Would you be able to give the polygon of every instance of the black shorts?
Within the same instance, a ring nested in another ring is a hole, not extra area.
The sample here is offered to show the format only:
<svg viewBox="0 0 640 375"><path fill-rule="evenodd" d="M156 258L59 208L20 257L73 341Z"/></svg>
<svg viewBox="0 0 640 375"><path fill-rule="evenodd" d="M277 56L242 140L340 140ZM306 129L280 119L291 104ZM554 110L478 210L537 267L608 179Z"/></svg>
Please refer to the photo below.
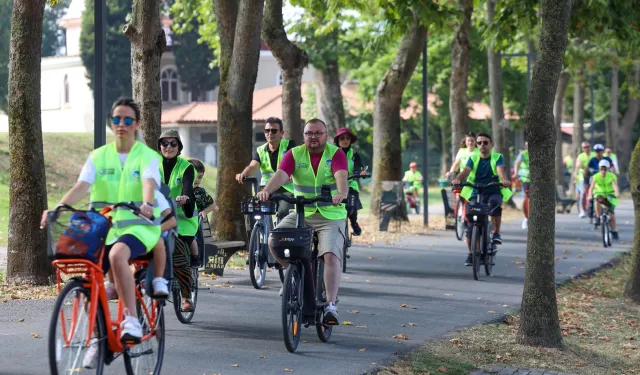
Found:
<svg viewBox="0 0 640 375"><path fill-rule="evenodd" d="M496 217L500 217L502 212L501 208L502 200L502 193L496 193L489 195L483 195L482 202L488 204L490 211L489 216ZM466 235L468 239L471 239L472 232L473 226L473 222L469 221ZM472 196L468 202L475 202L476 197Z"/></svg>
<svg viewBox="0 0 640 375"><path fill-rule="evenodd" d="M147 252L146 246L135 236L131 234L126 234L118 238L118 239L115 243L111 245L107 245L105 248L105 253L103 259L103 270L106 274L110 268L109 254L111 249L115 244L119 243L123 243L129 247L131 253L129 259L130 260L134 259L146 254Z"/></svg>

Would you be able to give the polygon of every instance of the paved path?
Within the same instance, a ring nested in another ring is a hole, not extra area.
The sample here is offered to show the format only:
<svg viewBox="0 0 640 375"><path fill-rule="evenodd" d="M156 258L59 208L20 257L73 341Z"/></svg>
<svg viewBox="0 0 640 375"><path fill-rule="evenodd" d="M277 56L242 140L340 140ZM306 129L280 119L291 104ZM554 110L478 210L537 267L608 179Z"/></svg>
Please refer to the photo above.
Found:
<svg viewBox="0 0 640 375"><path fill-rule="evenodd" d="M467 252L463 243L456 240L453 232L438 231L407 237L397 245L379 244L371 248L353 247L348 273L344 275L340 292L340 319L354 324L337 326L329 344L320 343L313 329L303 329L301 345L295 354L287 353L283 343L280 315L279 281L275 273L268 273L268 290L255 290L251 285L246 271L230 271L223 278L208 282L214 284L228 283L234 288L216 287L201 293L194 323L182 326L175 318L170 305L166 310L167 322L167 344L163 374L283 374L286 367L296 374L363 374L395 359L394 353L415 350L426 340L431 340L457 328L492 320L520 304L524 271L526 238L519 221L503 225L504 244L500 248L493 277L482 277L480 281L473 281L470 268L462 266ZM0 375L47 374L47 331L52 301L11 301L0 305ZM623 201L618 209L622 242L607 250L602 247L599 234L590 227L587 219L578 220L574 215L557 215L556 264L558 281L598 266L630 246L632 238L633 215L629 201ZM118 359L107 369L106 374L124 374L122 360ZM400 333L408 335L408 341L391 337ZM31 333L40 333L43 338L33 339Z"/></svg>

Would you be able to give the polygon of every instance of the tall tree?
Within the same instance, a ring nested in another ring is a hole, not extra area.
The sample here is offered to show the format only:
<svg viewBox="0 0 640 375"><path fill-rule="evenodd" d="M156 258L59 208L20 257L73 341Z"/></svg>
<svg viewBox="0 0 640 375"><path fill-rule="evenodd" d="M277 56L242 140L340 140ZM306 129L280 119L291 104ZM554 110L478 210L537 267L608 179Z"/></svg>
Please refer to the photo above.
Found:
<svg viewBox="0 0 640 375"><path fill-rule="evenodd" d="M458 0L458 6L461 12L455 32L451 50L452 55L451 59L452 67L450 83L450 95L449 108L451 116L452 126L452 155L455 155L459 147L461 141L464 137L468 127L467 89L468 85L468 75L471 49L470 36L472 28L471 22L471 18L473 10L473 0Z"/></svg>
<svg viewBox="0 0 640 375"><path fill-rule="evenodd" d="M506 130L504 118L503 95L502 78L501 53L491 47L487 48L488 60L488 67L489 83L491 115L492 130L494 149L497 152L502 153L504 157L508 158L509 154L506 139ZM494 22L495 10L497 0L487 0L486 4L488 23L491 24ZM505 159L506 166L510 165L509 160Z"/></svg>
<svg viewBox="0 0 640 375"><path fill-rule="evenodd" d="M214 0L214 8L220 40L219 57L221 77L218 105L218 158L217 199L219 207L218 216L226 219L217 221L215 229L217 238L224 240L241 238L246 239L243 216L237 208L243 195L249 192L244 189L239 189L234 175L250 162L253 135L252 124L252 115L253 93L257 76L259 56L260 30L262 19L264 0L242 0L236 1Z"/></svg>
<svg viewBox="0 0 640 375"><path fill-rule="evenodd" d="M572 135L572 149L575 156L576 156L582 152L581 145L584 140L584 115L585 93L585 68L583 63L582 66L574 73L574 90L573 119L574 125Z"/></svg>
<svg viewBox="0 0 640 375"><path fill-rule="evenodd" d="M631 162L629 166L629 178L633 203L635 221L634 232L634 239L632 251L633 260L631 272L627 281L625 291L625 296L633 300L635 303L640 304L640 218L640 191L640 139L636 144L631 158Z"/></svg>
<svg viewBox="0 0 640 375"><path fill-rule="evenodd" d="M106 62L105 69L109 84L106 88L106 102L109 106L121 95L131 96L132 91L131 66L131 44L121 30L132 8L132 0L105 0L107 5L106 24ZM89 85L92 91L95 87L95 62L94 35L95 23L94 16L95 0L86 0L82 20L80 40L80 54L89 79Z"/></svg>
<svg viewBox="0 0 640 375"><path fill-rule="evenodd" d="M283 120L287 128L287 138L295 140L297 144L303 144L303 126L301 118L301 106L302 102L301 89L303 71L309 60L307 53L289 40L285 31L282 10L284 0L267 0L265 6L262 27L262 36L276 58L282 72L282 102Z"/></svg>
<svg viewBox="0 0 640 375"><path fill-rule="evenodd" d="M166 46L166 36L161 24L161 0L134 0L132 6L132 15L130 23L124 26L122 30L131 43L131 67L133 87L133 98L140 106L142 128L142 134L146 144L154 150L157 146L157 142L161 132L161 122L162 102L160 84L160 68L162 55Z"/></svg>
<svg viewBox="0 0 640 375"><path fill-rule="evenodd" d="M16 0L13 7L10 46L9 75L9 115L10 197L7 281L19 284L47 284L53 272L47 258L47 236L45 231L39 229L39 219L43 210L47 208L47 198L41 122L41 51L43 19L45 0Z"/></svg>
<svg viewBox="0 0 640 375"><path fill-rule="evenodd" d="M572 4L572 0L541 0L541 26L540 51L533 74L524 120L529 135L530 163L531 180L535 182L530 191L531 201L530 224L528 234L526 268L521 314L521 322L516 338L520 344L559 348L562 344L562 336L559 325L556 297L554 255L555 251L555 202L554 169L549 168L548 160L555 160L555 147L556 129L554 125L553 104L567 42L567 36Z"/></svg>
<svg viewBox="0 0 640 375"><path fill-rule="evenodd" d="M316 89L316 100L319 116L326 120L331 134L336 134L339 128L345 127L345 112L341 88L341 84L339 62L337 54L333 54L319 64L314 65L314 74ZM330 48L337 49L340 30L336 29L324 37Z"/></svg>
<svg viewBox="0 0 640 375"><path fill-rule="evenodd" d="M564 186L564 173L562 153L562 132L561 127L564 110L564 105L566 89L568 85L570 77L570 73L564 70L559 77L557 88L555 94L554 106L553 110L554 116L554 125L556 130L555 153L555 186Z"/></svg>
<svg viewBox="0 0 640 375"><path fill-rule="evenodd" d="M62 0L55 6L45 5L43 27L42 50L42 57L56 56L65 45L65 35L61 27L59 26L58 21L65 15L71 0Z"/></svg>

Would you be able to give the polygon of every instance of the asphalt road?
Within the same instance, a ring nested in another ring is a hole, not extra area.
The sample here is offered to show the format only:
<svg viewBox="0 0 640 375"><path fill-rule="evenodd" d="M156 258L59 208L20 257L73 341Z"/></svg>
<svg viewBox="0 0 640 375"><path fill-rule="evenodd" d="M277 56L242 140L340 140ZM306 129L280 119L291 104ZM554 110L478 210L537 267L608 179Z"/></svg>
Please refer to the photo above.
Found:
<svg viewBox="0 0 640 375"><path fill-rule="evenodd" d="M362 374L394 359L394 353L415 350L420 344L457 328L495 319L502 313L517 307L521 300L526 243L526 233L520 229L520 221L503 225L503 244L499 249L493 277L482 277L479 282L472 279L471 268L462 265L467 253L464 244L456 240L453 232L438 231L404 238L400 244L352 248L348 272L341 283L339 308L340 320L353 323L336 327L329 343L321 344L313 328L303 329L302 342L295 354L288 353L283 343L280 315L279 280L276 273L267 273L269 289L257 291L251 286L247 271L233 270L225 272L225 277L204 282L212 285L211 290L201 291L193 324L185 326L177 322L170 304L165 311L167 318L167 343L163 374L285 374L285 367L297 374ZM0 305L0 375L48 374L47 333L52 301L11 301ZM631 246L633 214L629 201L622 201L617 211L620 225L621 242L608 249L603 249L598 230L594 231L586 219L579 219L574 215L557 215L556 268L558 281L600 265ZM106 369L108 374L124 374L123 361L119 359ZM409 340L399 340L391 336L405 333ZM32 338L31 333L39 333L43 338ZM232 287L215 287L225 282Z"/></svg>

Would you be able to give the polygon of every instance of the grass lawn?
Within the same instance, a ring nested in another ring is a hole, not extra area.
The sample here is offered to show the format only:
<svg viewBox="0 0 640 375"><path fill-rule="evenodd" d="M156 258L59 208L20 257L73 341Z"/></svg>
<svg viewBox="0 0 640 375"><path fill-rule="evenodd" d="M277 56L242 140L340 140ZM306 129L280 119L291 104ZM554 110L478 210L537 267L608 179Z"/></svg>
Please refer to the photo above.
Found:
<svg viewBox="0 0 640 375"><path fill-rule="evenodd" d="M497 364L527 368L538 368L583 375L631 374L640 372L640 341L639 321L640 307L623 298L624 285L631 271L631 256L623 256L616 266L603 270L592 276L585 276L558 289L557 298L560 322L565 347L561 349L535 348L516 344L515 339L520 319L518 313L509 314L502 323L482 325L455 331L441 341L429 343L392 367L382 370L378 375L403 374L468 374L473 368L485 368Z"/></svg>

